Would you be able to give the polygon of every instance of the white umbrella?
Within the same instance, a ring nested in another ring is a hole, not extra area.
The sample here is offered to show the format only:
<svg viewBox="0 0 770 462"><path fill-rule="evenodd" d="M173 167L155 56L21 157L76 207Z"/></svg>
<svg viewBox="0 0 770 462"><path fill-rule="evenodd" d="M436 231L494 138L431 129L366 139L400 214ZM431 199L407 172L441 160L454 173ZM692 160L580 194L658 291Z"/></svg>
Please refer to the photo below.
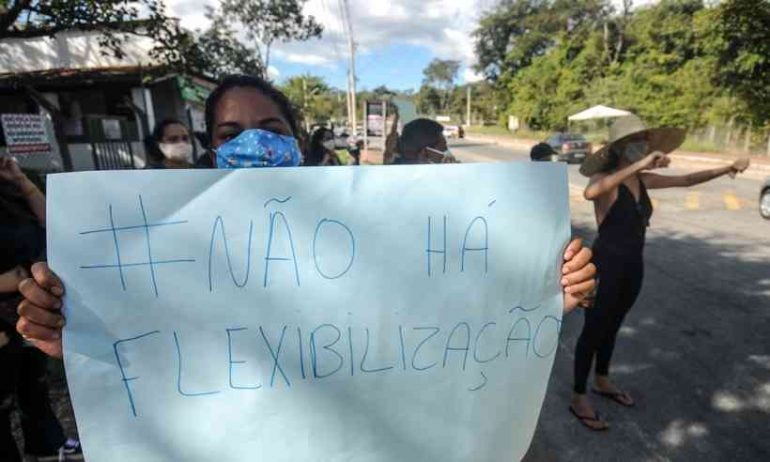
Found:
<svg viewBox="0 0 770 462"><path fill-rule="evenodd" d="M596 119L621 117L631 115L632 113L627 111L613 108L601 105L597 105L568 117L568 121L578 121Z"/></svg>

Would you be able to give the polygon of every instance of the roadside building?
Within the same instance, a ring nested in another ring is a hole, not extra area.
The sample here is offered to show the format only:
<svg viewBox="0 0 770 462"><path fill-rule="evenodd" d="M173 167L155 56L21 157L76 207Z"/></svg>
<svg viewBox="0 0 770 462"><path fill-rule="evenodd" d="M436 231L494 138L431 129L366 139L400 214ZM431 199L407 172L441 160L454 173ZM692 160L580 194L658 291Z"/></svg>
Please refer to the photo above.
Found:
<svg viewBox="0 0 770 462"><path fill-rule="evenodd" d="M144 141L157 121L172 117L187 123L196 132L204 132L204 100L216 83L202 76L182 76L154 63L150 53L154 41L145 37L130 37L123 49L125 55L119 58L101 52L98 32L70 31L57 34L54 38L45 37L0 40L0 113L6 123L0 125L0 155L10 153L16 156L24 167L36 170L83 170L129 168L142 168L146 161ZM38 121L40 121L51 148L46 149ZM194 151L197 158L204 150L197 142ZM37 146L18 146L24 140Z"/></svg>

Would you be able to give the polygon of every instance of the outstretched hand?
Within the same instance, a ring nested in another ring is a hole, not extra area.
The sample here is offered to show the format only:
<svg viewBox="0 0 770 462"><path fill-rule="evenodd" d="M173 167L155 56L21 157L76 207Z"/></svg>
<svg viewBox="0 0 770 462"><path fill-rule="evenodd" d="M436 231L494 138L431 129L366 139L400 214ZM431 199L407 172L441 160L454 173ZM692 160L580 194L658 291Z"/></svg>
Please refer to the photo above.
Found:
<svg viewBox="0 0 770 462"><path fill-rule="evenodd" d="M738 173L743 173L750 165L750 159L747 157L741 158L732 163L731 170L729 174L731 178L735 178Z"/></svg>

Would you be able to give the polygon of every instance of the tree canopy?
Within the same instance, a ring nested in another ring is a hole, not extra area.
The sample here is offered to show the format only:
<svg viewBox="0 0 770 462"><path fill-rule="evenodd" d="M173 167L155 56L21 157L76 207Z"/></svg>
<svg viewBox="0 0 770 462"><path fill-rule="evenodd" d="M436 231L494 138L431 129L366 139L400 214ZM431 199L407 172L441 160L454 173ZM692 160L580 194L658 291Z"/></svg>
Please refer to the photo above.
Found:
<svg viewBox="0 0 770 462"><path fill-rule="evenodd" d="M284 82L280 87L296 108L300 109L304 119L310 124L322 124L333 120L338 122L345 118L346 104L345 93L340 90L330 87L321 77L310 74L305 74L291 77Z"/></svg>
<svg viewBox="0 0 770 462"><path fill-rule="evenodd" d="M228 73L247 73L263 75L268 66L270 48L275 41L304 40L321 35L322 28L313 17L304 15L301 10L306 0L224 0L218 9L208 8L207 15L212 24L204 31L188 31L181 28L177 19L170 16L162 0L4 0L0 5L0 39L17 38L52 37L61 32L75 30L98 32L101 51L122 58L125 44L133 36L151 37L155 44L149 56L161 65L186 73L200 73L216 78ZM251 44L243 43L234 29L234 25L242 25Z"/></svg>
<svg viewBox="0 0 770 462"><path fill-rule="evenodd" d="M245 31L247 37L258 51L260 60L266 69L269 65L271 48L276 41L286 41L295 40L304 41L314 37L321 37L323 26L312 16L305 15L302 10L307 0L222 0L216 15L221 17L228 24L240 24Z"/></svg>
<svg viewBox="0 0 770 462"><path fill-rule="evenodd" d="M433 115L448 111L456 77L460 67L460 62L455 60L444 60L436 58L431 61L423 71L424 78L423 83L417 95L417 105L420 112Z"/></svg>
<svg viewBox="0 0 770 462"><path fill-rule="evenodd" d="M710 5L698 0L662 0L653 5L632 9L631 1L627 0L617 9L610 0L504 0L482 18L474 35L479 69L502 96L500 103L503 112L517 116L535 129L562 129L569 114L595 104L609 104L634 111L649 123L694 128L713 122L730 120L759 127L770 125L770 3L766 0L725 0Z"/></svg>

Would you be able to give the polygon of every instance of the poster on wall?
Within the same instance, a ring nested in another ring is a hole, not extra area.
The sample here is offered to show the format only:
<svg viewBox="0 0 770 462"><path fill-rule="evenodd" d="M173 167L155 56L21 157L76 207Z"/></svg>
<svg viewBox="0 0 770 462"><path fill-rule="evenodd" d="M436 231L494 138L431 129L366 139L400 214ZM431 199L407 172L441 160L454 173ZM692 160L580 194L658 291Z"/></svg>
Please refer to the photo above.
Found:
<svg viewBox="0 0 770 462"><path fill-rule="evenodd" d="M52 147L45 124L43 117L39 114L25 114L0 114L0 120L5 138L8 152L11 155L52 154Z"/></svg>

